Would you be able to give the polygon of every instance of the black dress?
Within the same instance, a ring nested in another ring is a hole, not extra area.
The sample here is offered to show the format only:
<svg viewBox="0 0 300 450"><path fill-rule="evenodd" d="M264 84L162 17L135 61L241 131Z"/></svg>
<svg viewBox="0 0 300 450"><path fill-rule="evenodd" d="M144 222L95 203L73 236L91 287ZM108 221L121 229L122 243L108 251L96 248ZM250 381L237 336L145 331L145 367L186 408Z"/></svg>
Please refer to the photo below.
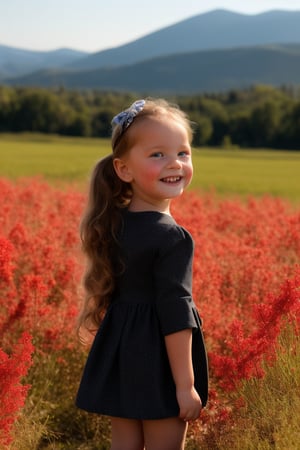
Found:
<svg viewBox="0 0 300 450"><path fill-rule="evenodd" d="M195 387L201 398L204 407L207 401L208 383L207 360L199 316L192 298L192 265L194 244L190 234L176 223L170 215L150 211L138 212L130 212L124 211L121 241L124 252L126 268L119 280L110 305L94 340L85 366L76 401L78 407L88 411L111 416L138 419L158 419L178 416L179 408L176 398L176 390L169 364L163 336L188 328L193 328L192 355L195 380Z"/></svg>

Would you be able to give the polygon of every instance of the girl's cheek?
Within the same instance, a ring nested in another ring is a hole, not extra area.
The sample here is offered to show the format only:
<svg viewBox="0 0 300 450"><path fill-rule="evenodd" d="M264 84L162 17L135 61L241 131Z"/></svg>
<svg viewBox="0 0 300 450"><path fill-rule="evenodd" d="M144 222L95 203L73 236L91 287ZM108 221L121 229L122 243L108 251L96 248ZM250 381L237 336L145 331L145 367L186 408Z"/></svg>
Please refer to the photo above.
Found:
<svg viewBox="0 0 300 450"><path fill-rule="evenodd" d="M190 181L188 182L190 182L193 176L193 166L188 166L186 169L186 179Z"/></svg>
<svg viewBox="0 0 300 450"><path fill-rule="evenodd" d="M146 171L145 172L145 177L148 179L153 179L158 177L160 173L160 171L161 169L154 164L153 165L149 165Z"/></svg>

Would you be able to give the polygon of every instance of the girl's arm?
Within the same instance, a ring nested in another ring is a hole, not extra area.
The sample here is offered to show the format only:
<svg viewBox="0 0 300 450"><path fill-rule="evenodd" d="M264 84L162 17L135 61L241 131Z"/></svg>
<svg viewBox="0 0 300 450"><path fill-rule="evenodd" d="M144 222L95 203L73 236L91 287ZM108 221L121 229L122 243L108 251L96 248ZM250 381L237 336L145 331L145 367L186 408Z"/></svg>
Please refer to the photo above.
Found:
<svg viewBox="0 0 300 450"><path fill-rule="evenodd" d="M194 377L191 352L192 340L192 329L184 329L184 330L165 336L165 340L167 352L172 373L175 382L177 398L180 410L179 417L185 421L198 419L202 407L200 398L194 387Z"/></svg>

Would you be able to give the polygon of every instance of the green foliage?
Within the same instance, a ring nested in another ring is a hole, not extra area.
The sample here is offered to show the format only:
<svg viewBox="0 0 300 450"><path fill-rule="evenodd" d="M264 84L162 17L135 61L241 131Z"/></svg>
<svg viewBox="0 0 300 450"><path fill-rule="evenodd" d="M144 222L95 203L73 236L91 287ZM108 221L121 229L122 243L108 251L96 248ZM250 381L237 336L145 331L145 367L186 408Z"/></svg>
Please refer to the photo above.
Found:
<svg viewBox="0 0 300 450"><path fill-rule="evenodd" d="M177 104L187 113L194 124L195 131L194 146L222 146L225 136L234 145L242 147L300 149L300 136L299 132L300 110L299 92L295 89L283 87L281 89L268 86L256 86L243 90L232 90L226 93L185 96L181 95L165 97ZM111 119L118 112L126 107L140 95L136 94L89 90L85 91L66 90L62 88L53 89L8 87L0 85L0 132L36 132L71 136L92 137L109 137L111 133Z"/></svg>

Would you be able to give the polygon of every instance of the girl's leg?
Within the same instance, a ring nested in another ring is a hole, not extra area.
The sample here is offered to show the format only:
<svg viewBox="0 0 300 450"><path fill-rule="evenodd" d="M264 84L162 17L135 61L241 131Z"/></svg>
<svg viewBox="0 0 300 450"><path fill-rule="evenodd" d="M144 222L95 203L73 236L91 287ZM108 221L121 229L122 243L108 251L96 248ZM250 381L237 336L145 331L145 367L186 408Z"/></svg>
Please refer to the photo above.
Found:
<svg viewBox="0 0 300 450"><path fill-rule="evenodd" d="M143 425L145 444L146 450L184 450L184 446L188 424L182 420L176 417L172 418L157 420L144 420Z"/></svg>
<svg viewBox="0 0 300 450"><path fill-rule="evenodd" d="M144 440L142 422L138 420L128 419L115 417L111 417L112 437L111 450L144 450Z"/></svg>

